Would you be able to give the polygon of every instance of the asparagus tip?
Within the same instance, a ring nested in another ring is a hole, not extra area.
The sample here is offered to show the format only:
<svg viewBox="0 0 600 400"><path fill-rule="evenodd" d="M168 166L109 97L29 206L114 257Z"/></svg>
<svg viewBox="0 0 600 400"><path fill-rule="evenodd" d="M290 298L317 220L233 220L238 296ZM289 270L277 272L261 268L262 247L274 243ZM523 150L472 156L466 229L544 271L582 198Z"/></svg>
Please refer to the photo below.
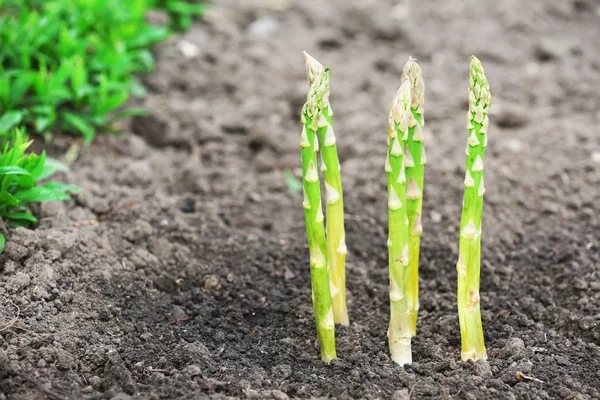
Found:
<svg viewBox="0 0 600 400"><path fill-rule="evenodd" d="M303 51L304 58L305 62L306 73L309 85L313 86L312 85L317 77L323 73L324 69L323 65L305 51Z"/></svg>

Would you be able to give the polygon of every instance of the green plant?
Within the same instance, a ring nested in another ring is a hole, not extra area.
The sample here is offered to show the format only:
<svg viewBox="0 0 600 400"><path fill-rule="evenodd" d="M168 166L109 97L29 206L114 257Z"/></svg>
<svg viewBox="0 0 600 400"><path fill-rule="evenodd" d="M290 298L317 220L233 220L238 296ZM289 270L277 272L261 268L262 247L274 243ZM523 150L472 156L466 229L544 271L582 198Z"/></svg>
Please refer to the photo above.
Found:
<svg viewBox="0 0 600 400"><path fill-rule="evenodd" d="M461 361L485 359L486 355L480 310L480 264L482 209L485 190L483 175L484 150L487 145L487 134L489 122L488 113L491 102L491 96L488 83L481 62L472 55L470 65L469 92L468 90L469 108L467 115L468 143L466 149L466 170L464 184L464 197L460 230L459 258L457 264L458 286L458 307L462 346Z"/></svg>
<svg viewBox="0 0 600 400"><path fill-rule="evenodd" d="M30 212L28 206L33 203L56 201L70 199L69 193L76 193L81 192L78 188L58 182L48 182L40 185L36 183L49 177L57 170L56 162L46 163L46 156L44 152L39 155L32 153L26 154L26 151L31 143L19 129L12 133L9 143L5 144L0 153L0 251L4 249L6 227L27 227L38 222L37 218Z"/></svg>
<svg viewBox="0 0 600 400"><path fill-rule="evenodd" d="M319 120L317 125L321 156L321 172L323 173L326 199L326 214L327 218L326 229L327 247L332 305L335 323L349 326L349 319L346 301L345 266L347 251L345 240L343 195L340 167L332 119L333 113L330 104L325 102L319 116ZM314 68L319 71L323 70L323 66L304 51L307 68ZM311 79L317 77L307 69L310 86L314 83Z"/></svg>
<svg viewBox="0 0 600 400"><path fill-rule="evenodd" d="M423 146L424 104L424 83L421 69L414 59L410 58L403 68L402 80L409 79L411 92L410 114L408 114L408 133L405 146L405 161L407 185L406 191L407 213L409 222L408 231L409 255L408 280L408 306L411 332L414 337L416 331L419 303L419 265L420 239L422 231L421 217L422 213L422 203L424 184L424 166L427 161Z"/></svg>
<svg viewBox="0 0 600 400"><path fill-rule="evenodd" d="M302 110L301 119L303 126L300 140L304 197L303 204L305 215L306 230L310 254L310 265L312 292L315 322L320 344L321 357L323 361L327 362L336 357L335 340L335 326L331 300L328 256L323 214L321 201L320 182L318 171L317 153L319 149L319 140L317 136L322 114L329 109L329 70L324 68L311 57L305 57L307 75L310 86L306 102Z"/></svg>
<svg viewBox="0 0 600 400"><path fill-rule="evenodd" d="M387 173L388 201L388 253L390 288L389 296L390 300L390 322L388 332L388 340L392 360L401 365L412 364L410 318L411 309L408 302L410 289L409 270L408 220L407 213L406 190L406 178L405 169L407 162L406 144L413 115L411 111L411 83L408 79L404 79L394 99L388 118L388 151L384 168Z"/></svg>
<svg viewBox="0 0 600 400"><path fill-rule="evenodd" d="M188 30L191 26L194 18L203 15L209 6L204 3L186 1L184 0L155 0L154 7L160 8L166 10L170 17L172 30L183 31Z"/></svg>
<svg viewBox="0 0 600 400"><path fill-rule="evenodd" d="M150 7L155 5L155 0L0 0L0 41L3 45L0 51L0 131L5 132L23 123L36 133L59 131L80 133L86 143L91 142L98 130L109 130L112 124L123 117L144 113L138 109L120 110L131 94L140 95L145 92L135 75L154 70L154 59L148 47L167 37L170 31L167 27L151 25L143 20ZM157 5L167 7L172 15L185 17L201 12L200 4L186 6L184 1L159 1Z"/></svg>

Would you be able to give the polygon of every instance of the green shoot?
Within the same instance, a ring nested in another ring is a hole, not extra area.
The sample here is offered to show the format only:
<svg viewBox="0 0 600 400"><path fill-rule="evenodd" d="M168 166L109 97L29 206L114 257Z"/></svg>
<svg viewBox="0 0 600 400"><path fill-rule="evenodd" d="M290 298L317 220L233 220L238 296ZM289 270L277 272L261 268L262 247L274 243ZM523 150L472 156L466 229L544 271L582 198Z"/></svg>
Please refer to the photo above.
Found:
<svg viewBox="0 0 600 400"><path fill-rule="evenodd" d="M406 192L407 206L407 212L409 223L408 229L409 241L408 304L411 334L416 335L417 320L419 307L419 265L420 239L422 231L421 217L422 213L422 203L424 187L424 167L427 161L423 145L424 105L424 84L421 69L414 59L410 58L405 65L402 76L402 80L406 79L410 80L411 94L411 114L408 135L405 147L405 159L407 186Z"/></svg>
<svg viewBox="0 0 600 400"><path fill-rule="evenodd" d="M303 108L301 118L303 126L300 140L304 197L303 206L305 213L306 232L310 251L310 265L314 314L319 341L322 361L329 362L336 357L335 340L335 326L331 300L328 256L324 222L324 215L322 210L320 181L318 171L317 153L319 149L319 140L317 136L320 126L321 117L325 111L329 109L329 70L324 68L311 57L305 57L307 74L310 85L306 103Z"/></svg>
<svg viewBox="0 0 600 400"><path fill-rule="evenodd" d="M46 156L43 151L39 156L33 153L25 154L26 150L32 142L27 140L24 134L17 129L12 135L11 139L0 152L0 252L4 248L6 228L23 227L28 227L38 222L37 218L29 211L28 206L33 203L56 201L70 199L69 193L76 193L81 192L78 188L57 182L50 182L40 185L35 185L40 181L50 176L62 166L53 162L46 166Z"/></svg>
<svg viewBox="0 0 600 400"><path fill-rule="evenodd" d="M388 333L388 340L392 360L401 365L412 363L411 342L411 331L409 301L410 286L409 273L409 251L407 206L406 193L407 181L405 171L407 161L406 144L409 134L409 128L415 126L416 121L411 110L411 83L408 78L403 80L394 100L388 119L388 152L385 163L388 185L388 222L389 226L388 251L390 287L389 297L390 301L390 321Z"/></svg>
<svg viewBox="0 0 600 400"><path fill-rule="evenodd" d="M182 0L45 0L0 0L0 41L3 45L0 51L0 132L7 132L23 124L38 134L56 131L80 133L86 143L90 143L99 131L109 131L112 124L119 119L142 113L139 109L120 110L125 104L130 95L141 92L136 75L154 70L154 59L148 47L168 37L170 31L167 27L151 25L145 22L146 12L154 5L166 8L180 22L173 22L183 27L190 25L182 20L204 10L204 4L190 4Z"/></svg>
<svg viewBox="0 0 600 400"><path fill-rule="evenodd" d="M347 251L345 240L343 196L340 166L332 120L333 112L331 106L327 103L323 107L318 124L318 133L322 158L321 168L324 178L326 201L326 214L327 218L326 229L330 282L334 322L343 325L349 325L349 319L346 300L345 266ZM320 63L305 52L304 54L307 66L311 65L320 70L324 69ZM313 74L308 73L310 84L314 83L310 80Z"/></svg>
<svg viewBox="0 0 600 400"><path fill-rule="evenodd" d="M202 3L195 3L184 0L154 0L154 7L160 8L166 10L169 14L171 21L171 28L177 31L183 31L187 30L191 27L194 17L202 16L208 8L208 4Z"/></svg>
<svg viewBox="0 0 600 400"><path fill-rule="evenodd" d="M480 261L483 196L485 192L483 173L484 150L487 145L487 134L489 122L488 113L491 102L491 96L487 79L480 61L473 56L470 63L469 93L468 91L469 107L467 114L468 143L466 149L466 171L464 183L464 197L460 230L459 258L457 264L458 286L458 307L462 346L461 361L485 359L486 355L480 310Z"/></svg>

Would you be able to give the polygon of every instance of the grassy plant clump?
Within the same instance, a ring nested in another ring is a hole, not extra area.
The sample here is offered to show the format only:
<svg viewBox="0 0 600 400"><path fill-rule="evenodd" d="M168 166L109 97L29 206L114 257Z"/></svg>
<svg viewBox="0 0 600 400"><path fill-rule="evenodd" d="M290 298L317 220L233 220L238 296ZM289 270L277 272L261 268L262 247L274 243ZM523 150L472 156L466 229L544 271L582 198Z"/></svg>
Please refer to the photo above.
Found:
<svg viewBox="0 0 600 400"><path fill-rule="evenodd" d="M141 111L133 109L119 111L131 94L143 94L143 88L137 81L136 74L152 71L155 63L148 47L166 38L170 31L167 27L152 25L143 20L151 6L161 6L180 19L179 25L189 26L180 20L202 11L201 5L187 4L183 1L133 0L0 0L0 41L2 45L0 52L0 132L7 132L23 123L32 131L39 133L56 131L80 133L86 142L91 142L98 130L108 130L114 121Z"/></svg>
<svg viewBox="0 0 600 400"><path fill-rule="evenodd" d="M464 197L460 230L460 237L459 256L457 264L458 286L458 307L462 346L461 361L485 359L486 355L480 308L480 264L483 198L485 191L483 172L484 151L487 144L487 137L489 121L488 114L491 103L491 96L488 82L481 63L476 57L472 57L470 65L469 92L468 90L469 108L467 115L467 122L468 138L466 150L466 170L464 184Z"/></svg>
<svg viewBox="0 0 600 400"><path fill-rule="evenodd" d="M39 155L33 153L25 154L31 143L20 130L16 130L0 152L0 251L4 250L5 240L5 235L7 228L22 227L28 227L38 222L37 218L32 214L28 207L32 203L46 202L70 199L69 193L76 193L80 191L78 188L58 182L48 182L41 184L37 184L52 175L56 170L54 163L48 163L44 151Z"/></svg>

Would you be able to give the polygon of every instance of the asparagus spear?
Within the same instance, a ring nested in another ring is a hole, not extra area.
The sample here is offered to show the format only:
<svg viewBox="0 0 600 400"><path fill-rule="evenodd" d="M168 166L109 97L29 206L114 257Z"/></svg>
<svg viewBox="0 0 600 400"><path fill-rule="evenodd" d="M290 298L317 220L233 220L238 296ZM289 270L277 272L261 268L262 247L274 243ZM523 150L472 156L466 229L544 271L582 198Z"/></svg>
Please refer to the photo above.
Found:
<svg viewBox="0 0 600 400"><path fill-rule="evenodd" d="M395 98L388 119L388 152L385 167L388 177L388 221L389 227L388 250L390 285L390 323L388 333L388 340L392 360L401 365L412 363L411 346L410 311L408 307L409 279L408 269L409 263L408 228L406 197L406 186L405 165L411 160L406 152L405 143L409 134L409 122L412 116L411 107L411 82L405 78Z"/></svg>
<svg viewBox="0 0 600 400"><path fill-rule="evenodd" d="M483 176L483 168L484 150L487 144L488 116L491 99L488 82L481 63L476 57L472 56L470 63L469 109L467 113L468 144L466 150L466 167L464 197L460 230L459 258L457 264L458 286L458 306L462 346L461 361L485 359L486 355L480 310L480 255L483 196L485 192Z"/></svg>
<svg viewBox="0 0 600 400"><path fill-rule="evenodd" d="M345 242L344 217L343 195L339 162L332 120L333 111L326 100L318 121L318 133L321 149L322 162L321 167L325 180L326 208L327 221L326 226L327 244L332 304L335 324L349 325L349 320L346 300L345 265L347 250ZM304 53L307 72L312 68L323 71L322 65L315 59L305 52ZM309 84L313 85L310 77L315 74L307 73Z"/></svg>
<svg viewBox="0 0 600 400"><path fill-rule="evenodd" d="M316 326L319 339L322 360L327 362L336 357L334 320L331 302L329 276L327 258L327 249L321 199L319 174L317 168L317 159L316 154L319 149L319 142L316 136L321 116L328 104L329 88L329 71L321 66L314 63L307 63L307 75L311 85L307 97L307 101L302 110L301 121L303 125L300 143L302 159L303 188L304 194L303 206L305 213L306 232L310 251L310 266L312 289L312 296Z"/></svg>
<svg viewBox="0 0 600 400"><path fill-rule="evenodd" d="M422 210L422 198L424 186L424 165L427 163L423 147L423 130L424 84L421 69L413 58L409 58L403 69L402 79L409 79L411 88L411 97L410 112L408 121L409 131L406 143L406 152L405 156L406 176L408 182L406 195L407 203L407 213L409 222L408 233L409 250L408 295L408 304L411 334L416 335L417 320L419 305L419 263L420 241L422 230L421 218Z"/></svg>

